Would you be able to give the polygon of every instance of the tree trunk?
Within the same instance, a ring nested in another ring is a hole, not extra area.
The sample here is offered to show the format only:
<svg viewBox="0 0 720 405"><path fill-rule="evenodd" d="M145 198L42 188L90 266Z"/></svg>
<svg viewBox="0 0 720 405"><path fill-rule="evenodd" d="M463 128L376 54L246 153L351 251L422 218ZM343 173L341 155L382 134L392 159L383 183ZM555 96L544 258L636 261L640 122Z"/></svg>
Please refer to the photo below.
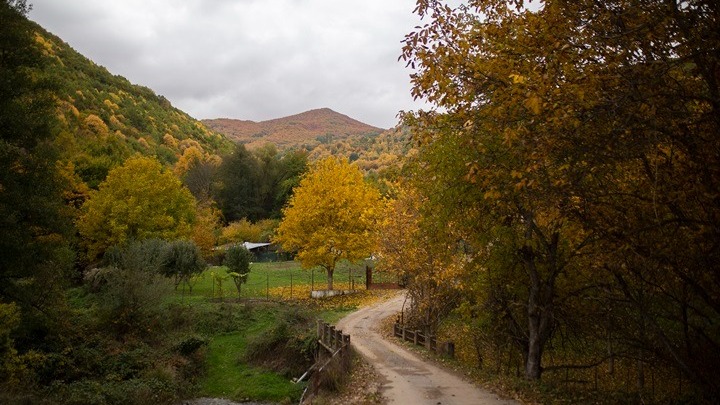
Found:
<svg viewBox="0 0 720 405"><path fill-rule="evenodd" d="M541 312L538 307L538 300L539 290L538 286L533 285L530 289L530 295L528 301L528 349L525 374L526 379L537 380L541 378L541 363L543 346L541 336Z"/></svg>
<svg viewBox="0 0 720 405"><path fill-rule="evenodd" d="M328 268L327 271L327 287L328 291L334 290L333 289L333 277L334 269Z"/></svg>

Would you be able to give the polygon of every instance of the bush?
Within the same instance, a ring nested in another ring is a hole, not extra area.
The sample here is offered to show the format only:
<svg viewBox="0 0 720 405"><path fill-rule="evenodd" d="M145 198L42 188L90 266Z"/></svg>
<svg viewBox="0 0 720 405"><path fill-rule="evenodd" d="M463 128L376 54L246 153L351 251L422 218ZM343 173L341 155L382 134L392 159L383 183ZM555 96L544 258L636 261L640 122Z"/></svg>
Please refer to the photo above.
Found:
<svg viewBox="0 0 720 405"><path fill-rule="evenodd" d="M105 275L106 284L96 296L100 322L116 333L117 337L129 334L148 335L162 332L162 323L165 317L164 310L164 303L172 288L168 280L157 273L131 269L108 269Z"/></svg>
<svg viewBox="0 0 720 405"><path fill-rule="evenodd" d="M208 339L196 335L192 335L186 337L182 340L176 345L176 350L181 354L185 356L189 356L191 355L201 348L208 345Z"/></svg>
<svg viewBox="0 0 720 405"><path fill-rule="evenodd" d="M253 307L247 304L241 305L223 303L216 307L197 314L195 330L199 333L211 335L216 334L234 332L242 329L247 326L248 322L253 316Z"/></svg>
<svg viewBox="0 0 720 405"><path fill-rule="evenodd" d="M160 266L160 272L167 277L174 278L175 289L181 283L187 285L192 293L192 285L190 281L194 275L199 274L206 268L206 264L203 259L201 252L197 245L193 241L178 240L172 242L167 245L162 253L162 262Z"/></svg>
<svg viewBox="0 0 720 405"><path fill-rule="evenodd" d="M104 254L102 264L106 267L111 267L124 269L141 270L152 272L159 272L165 259L165 252L168 247L168 242L160 239L149 239L145 240L130 242L126 247L114 246L108 249Z"/></svg>
<svg viewBox="0 0 720 405"><path fill-rule="evenodd" d="M299 375L314 363L314 357L316 349L316 344L314 322L308 314L295 308L283 312L274 326L248 342L245 354L242 360L263 366L286 376Z"/></svg>
<svg viewBox="0 0 720 405"><path fill-rule="evenodd" d="M238 292L238 298L240 298L241 290L241 286L247 282L248 277L250 270L250 263L253 255L244 247L240 245L235 245L228 249L223 263L229 270L228 275L232 278Z"/></svg>

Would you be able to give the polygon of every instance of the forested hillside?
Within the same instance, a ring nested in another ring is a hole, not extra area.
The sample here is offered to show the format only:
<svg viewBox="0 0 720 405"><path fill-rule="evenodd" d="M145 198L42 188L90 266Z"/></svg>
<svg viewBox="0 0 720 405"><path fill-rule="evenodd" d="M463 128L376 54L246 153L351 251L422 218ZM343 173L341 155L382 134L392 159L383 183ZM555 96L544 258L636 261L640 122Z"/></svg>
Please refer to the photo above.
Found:
<svg viewBox="0 0 720 405"><path fill-rule="evenodd" d="M384 130L367 125L326 108L306 112L292 116L259 122L228 119L219 119L203 120L204 124L252 150L268 144L274 145L279 151L296 150L306 151L311 162L330 156L342 157L357 165L367 175L393 178L402 164L402 157L407 155L412 148L408 127L400 125L394 128Z"/></svg>
<svg viewBox="0 0 720 405"><path fill-rule="evenodd" d="M211 128L224 134L235 141L251 148L273 142L279 149L302 148L309 150L319 143L326 143L351 137L375 136L384 130L363 123L327 108L322 108L308 111L290 116L259 122L223 118L203 120L204 124Z"/></svg>
<svg viewBox="0 0 720 405"><path fill-rule="evenodd" d="M74 50L67 44L38 25L31 23L34 41L39 45L45 60L44 74L54 87L53 91L59 102L57 116L60 130L56 141L63 160L71 164L81 179L94 189L103 180L111 168L116 166L135 153L154 157L166 165L173 165L187 148L194 145L208 154L218 154L231 151L232 143L222 135L209 129L185 113L173 107L167 99L148 88L130 83L127 79L110 73Z"/></svg>

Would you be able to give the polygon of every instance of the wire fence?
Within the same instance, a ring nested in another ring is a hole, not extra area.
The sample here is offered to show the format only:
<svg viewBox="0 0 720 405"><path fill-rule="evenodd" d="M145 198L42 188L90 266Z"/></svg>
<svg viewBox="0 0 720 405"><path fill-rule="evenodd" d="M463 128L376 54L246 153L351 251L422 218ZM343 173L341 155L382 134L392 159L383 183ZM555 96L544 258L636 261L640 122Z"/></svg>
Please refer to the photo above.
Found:
<svg viewBox="0 0 720 405"><path fill-rule="evenodd" d="M291 300L310 298L312 291L326 290L328 286L328 281L326 272L319 269L303 270L296 262L276 262L274 263L252 263L246 282L240 285L239 289L223 267L213 267L206 271L195 280L194 294L214 299L235 298L246 299ZM363 265L346 264L338 265L333 274L333 290L355 291L367 289L367 268ZM396 281L396 278L386 273L373 272L371 278L372 283L388 283Z"/></svg>

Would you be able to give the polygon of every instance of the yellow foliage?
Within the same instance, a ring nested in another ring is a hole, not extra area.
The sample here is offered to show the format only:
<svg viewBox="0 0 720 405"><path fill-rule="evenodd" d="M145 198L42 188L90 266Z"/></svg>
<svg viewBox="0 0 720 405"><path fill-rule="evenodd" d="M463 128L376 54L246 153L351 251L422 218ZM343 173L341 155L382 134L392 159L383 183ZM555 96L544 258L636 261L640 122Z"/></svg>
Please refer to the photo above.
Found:
<svg viewBox="0 0 720 405"><path fill-rule="evenodd" d="M74 209L80 208L90 194L90 189L75 171L75 165L71 162L62 162L58 161L56 165L59 174L65 185L62 195L66 205ZM73 213L75 216L77 213Z"/></svg>
<svg viewBox="0 0 720 405"><path fill-rule="evenodd" d="M115 111L119 109L119 106L115 103L108 99L105 99L103 102L104 106L105 105L113 111Z"/></svg>
<svg viewBox="0 0 720 405"><path fill-rule="evenodd" d="M178 146L178 140L169 133L166 133L163 137L163 143L167 146L175 150Z"/></svg>
<svg viewBox="0 0 720 405"><path fill-rule="evenodd" d="M219 230L221 226L220 221L221 214L219 210L212 206L198 206L195 217L195 222L192 229L192 239L200 249L203 256L207 258L213 253L213 249L217 244Z"/></svg>
<svg viewBox="0 0 720 405"><path fill-rule="evenodd" d="M379 191L365 182L359 169L345 161L331 157L315 163L301 181L283 212L283 219L279 226L275 239L286 251L297 251L297 258L304 268L321 267L328 272L328 289L332 289L332 276L336 263L342 259L354 261L370 256L375 247L374 230L381 207Z"/></svg>
<svg viewBox="0 0 720 405"><path fill-rule="evenodd" d="M189 147L184 150L182 155L177 162L174 167L174 171L177 176L182 177L191 168L196 165L206 160L207 160L207 154L204 153L200 147L194 145Z"/></svg>
<svg viewBox="0 0 720 405"><path fill-rule="evenodd" d="M84 136L101 138L106 137L109 131L108 127L103 120L99 117L93 114L89 114L85 119L81 128L80 133Z"/></svg>
<svg viewBox="0 0 720 405"><path fill-rule="evenodd" d="M220 240L222 244L232 243L253 242L261 242L268 241L269 234L277 223L271 219L265 222L261 221L254 224L246 219L240 219L242 220L232 222L222 229ZM268 224L270 224L270 228L268 229Z"/></svg>
<svg viewBox="0 0 720 405"><path fill-rule="evenodd" d="M101 183L97 191L91 192L90 197L82 207L82 213L77 222L77 227L90 259L94 259L109 247L118 244L122 244L130 240L139 240L152 238L172 239L190 237L195 214L195 200L187 189L183 188L179 180L171 173L164 169L156 159L144 157L134 157L129 159L121 166L110 171L105 181Z"/></svg>

